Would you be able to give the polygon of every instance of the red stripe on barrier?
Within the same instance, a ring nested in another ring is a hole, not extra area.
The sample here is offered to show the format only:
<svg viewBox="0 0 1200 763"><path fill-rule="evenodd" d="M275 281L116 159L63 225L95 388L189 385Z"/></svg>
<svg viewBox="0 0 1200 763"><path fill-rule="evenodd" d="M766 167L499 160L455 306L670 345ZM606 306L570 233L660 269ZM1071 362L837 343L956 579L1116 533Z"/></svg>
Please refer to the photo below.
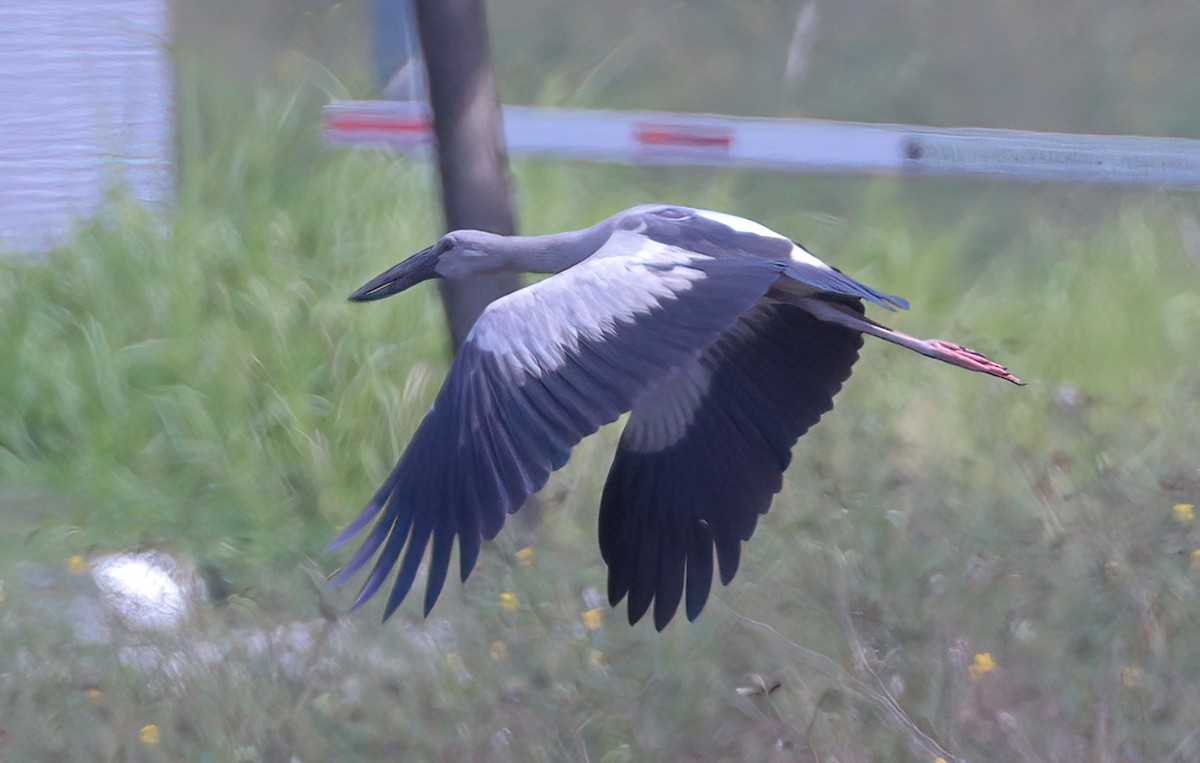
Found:
<svg viewBox="0 0 1200 763"><path fill-rule="evenodd" d="M384 117L372 117L363 115L343 116L330 116L326 115L324 129L351 132L429 133L432 128L430 121L421 119L413 120L400 120Z"/></svg>
<svg viewBox="0 0 1200 763"><path fill-rule="evenodd" d="M696 148L724 151L730 150L733 139L733 131L718 127L675 125L648 123L635 125L635 139L644 146L653 147Z"/></svg>

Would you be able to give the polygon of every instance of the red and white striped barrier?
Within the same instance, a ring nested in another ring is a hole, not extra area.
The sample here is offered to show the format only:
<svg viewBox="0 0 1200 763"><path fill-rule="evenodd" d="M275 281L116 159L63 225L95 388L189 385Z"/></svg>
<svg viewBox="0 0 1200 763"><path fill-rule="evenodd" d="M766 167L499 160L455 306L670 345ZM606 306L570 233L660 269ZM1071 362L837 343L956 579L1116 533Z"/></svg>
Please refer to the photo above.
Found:
<svg viewBox="0 0 1200 763"><path fill-rule="evenodd" d="M1191 139L1085 135L987 129L952 129L800 119L747 118L701 114L628 112L505 106L503 112L505 139L510 155L641 164L676 164L740 167L809 173L979 177L1007 180L1158 186L1200 189L1200 141ZM426 104L416 102L348 101L326 105L323 116L326 140L333 145L386 147L400 152L426 152L432 144L431 117Z"/></svg>

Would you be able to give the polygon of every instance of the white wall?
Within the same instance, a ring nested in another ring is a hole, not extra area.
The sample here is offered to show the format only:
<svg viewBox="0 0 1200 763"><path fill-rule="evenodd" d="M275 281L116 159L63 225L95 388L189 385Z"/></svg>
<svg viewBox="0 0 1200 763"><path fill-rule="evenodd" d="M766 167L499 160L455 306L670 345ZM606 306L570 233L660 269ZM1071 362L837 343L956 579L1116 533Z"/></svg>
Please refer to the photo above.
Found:
<svg viewBox="0 0 1200 763"><path fill-rule="evenodd" d="M173 119L170 65L165 49L169 33L166 0L40 0L28 2L0 0L0 250L45 251L63 238L77 222L94 213L105 190L114 182L126 182L134 196L151 204L169 200L173 187Z"/></svg>

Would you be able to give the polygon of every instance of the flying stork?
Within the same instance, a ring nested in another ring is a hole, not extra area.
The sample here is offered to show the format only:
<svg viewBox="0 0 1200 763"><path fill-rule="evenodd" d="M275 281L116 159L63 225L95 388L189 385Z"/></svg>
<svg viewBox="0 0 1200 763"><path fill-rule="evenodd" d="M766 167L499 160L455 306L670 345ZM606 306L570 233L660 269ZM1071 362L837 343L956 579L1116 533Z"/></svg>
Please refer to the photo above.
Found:
<svg viewBox="0 0 1200 763"><path fill-rule="evenodd" d="M354 606L371 598L400 563L383 615L389 617L408 594L430 544L424 611L427 616L444 586L454 539L458 537L460 576L464 582L475 565L483 539L494 539L506 520L568 460L572 446L601 426L630 411L602 494L599 512L599 546L608 568L608 599L614 607L627 596L629 622L636 623L654 602L654 625L661 631L684 599L687 619L696 619L710 593L715 559L722 584L730 583L739 565L740 549L778 492L796 440L828 410L857 358L865 333L939 360L1021 385L1021 381L981 353L947 341L916 339L875 322L864 315L864 301L890 310L909 307L905 300L869 288L831 267L785 236L740 216L679 206L655 204L633 207L584 230L539 236L502 236L474 230L453 231L365 284L349 298L356 302L386 298L425 280L512 271L557 274L491 302L459 349L440 392L395 467L366 507L329 547L340 546L374 522L360 548L331 580L341 585L375 559Z"/></svg>

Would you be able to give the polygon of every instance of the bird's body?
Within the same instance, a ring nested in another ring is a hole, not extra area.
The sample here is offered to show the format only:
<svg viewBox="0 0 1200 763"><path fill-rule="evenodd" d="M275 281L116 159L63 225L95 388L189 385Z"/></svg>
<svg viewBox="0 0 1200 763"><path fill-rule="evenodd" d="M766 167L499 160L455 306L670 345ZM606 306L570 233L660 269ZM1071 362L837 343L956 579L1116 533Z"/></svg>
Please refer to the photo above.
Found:
<svg viewBox="0 0 1200 763"><path fill-rule="evenodd" d="M825 412L852 369L865 332L953 364L1021 383L997 363L952 343L911 338L865 318L863 300L891 309L908 304L858 283L822 262L786 237L740 216L676 206L636 206L583 231L532 237L505 237L474 231L456 231L364 285L351 299L379 299L428 279L509 270L557 274L497 300L484 311L457 355L442 389L384 486L333 545L341 544L376 520L361 548L334 579L342 583L378 555L355 605L375 594L398 561L400 566L383 616L389 616L409 592L427 545L431 545L425 603L427 613L442 590L454 538L459 537L460 576L465 580L477 558L482 540L495 537L505 520L561 466L581 438L630 411L601 500L599 537L602 555L609 567L608 595L613 606L628 595L631 624L654 604L655 627L663 628L684 599L688 619L696 618L708 597L715 561L723 584L734 578L741 548L778 491L795 442Z"/></svg>

